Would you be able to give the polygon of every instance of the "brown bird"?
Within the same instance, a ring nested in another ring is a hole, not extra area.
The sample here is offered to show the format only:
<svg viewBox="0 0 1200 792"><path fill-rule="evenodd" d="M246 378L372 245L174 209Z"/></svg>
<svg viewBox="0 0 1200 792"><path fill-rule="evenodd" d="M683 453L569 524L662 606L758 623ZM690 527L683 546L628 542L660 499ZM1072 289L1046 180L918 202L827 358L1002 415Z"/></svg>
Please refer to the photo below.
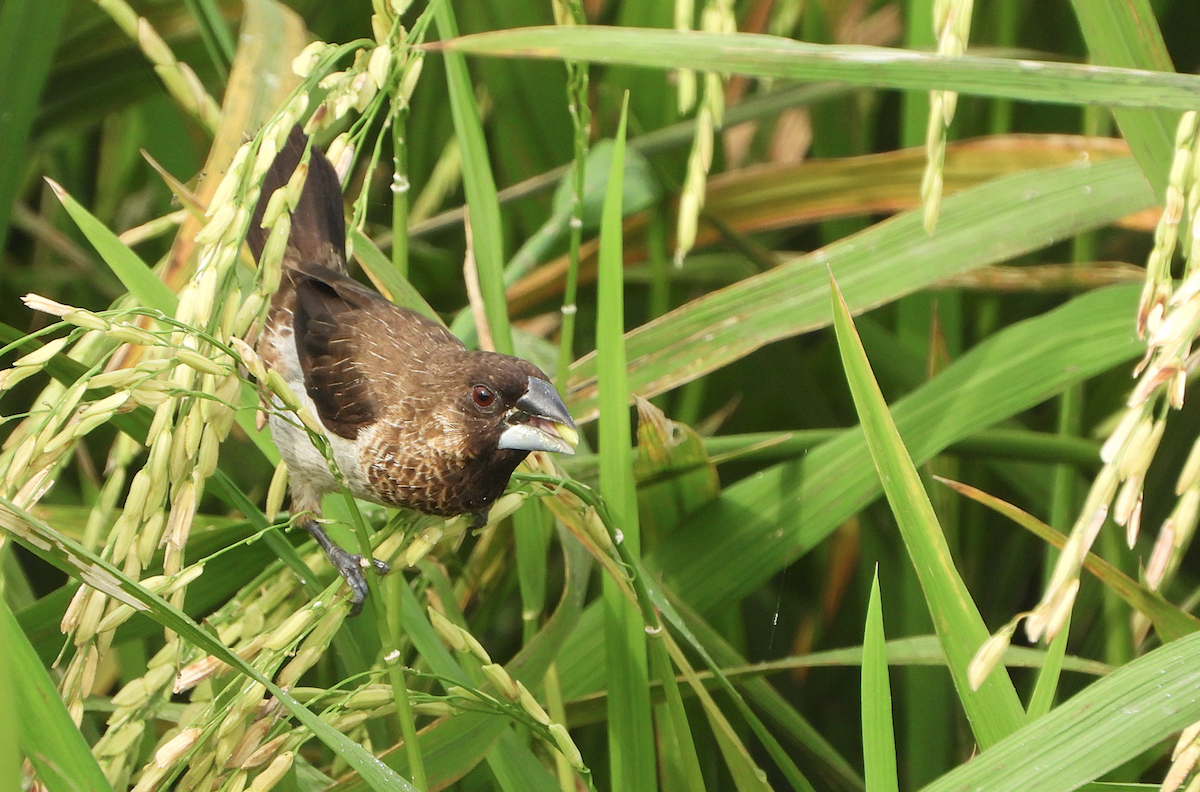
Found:
<svg viewBox="0 0 1200 792"><path fill-rule="evenodd" d="M396 305L346 275L344 214L339 177L324 155L314 147L305 184L293 216L280 284L256 348L267 366L277 371L320 421L337 466L351 493L361 500L443 516L471 514L476 525L484 524L491 504L503 493L513 470L533 450L571 454L578 438L572 418L547 377L538 367L518 357L470 350L438 322ZM362 558L337 546L319 525L321 496L339 488L324 456L313 446L307 433L284 415L273 413L268 424L289 473L293 514L304 514L304 525L351 587L352 615L359 612L367 591ZM267 239L261 221L271 193L290 179L308 142L297 125L267 173L247 239L257 260ZM388 572L386 563L375 561L377 572Z"/></svg>

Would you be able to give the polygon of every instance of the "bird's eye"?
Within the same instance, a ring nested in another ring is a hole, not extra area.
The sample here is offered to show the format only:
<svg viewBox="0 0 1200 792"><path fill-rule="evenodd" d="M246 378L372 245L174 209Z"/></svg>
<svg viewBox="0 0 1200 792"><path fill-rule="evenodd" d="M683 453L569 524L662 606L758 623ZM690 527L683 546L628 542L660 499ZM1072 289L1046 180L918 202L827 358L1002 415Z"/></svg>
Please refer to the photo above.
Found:
<svg viewBox="0 0 1200 792"><path fill-rule="evenodd" d="M493 391L484 385L476 385L473 389L472 397L474 402L478 407L486 409L494 405L496 397Z"/></svg>

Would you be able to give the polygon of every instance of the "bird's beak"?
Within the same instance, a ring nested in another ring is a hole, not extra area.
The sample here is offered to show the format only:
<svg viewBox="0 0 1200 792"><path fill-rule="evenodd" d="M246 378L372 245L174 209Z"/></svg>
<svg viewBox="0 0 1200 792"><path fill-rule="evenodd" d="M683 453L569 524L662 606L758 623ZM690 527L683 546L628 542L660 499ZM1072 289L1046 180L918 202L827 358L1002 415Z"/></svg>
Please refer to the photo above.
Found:
<svg viewBox="0 0 1200 792"><path fill-rule="evenodd" d="M526 393L517 402L506 418L507 427L500 436L498 448L531 451L546 451L572 455L579 438L574 422L554 387L545 380L530 375Z"/></svg>

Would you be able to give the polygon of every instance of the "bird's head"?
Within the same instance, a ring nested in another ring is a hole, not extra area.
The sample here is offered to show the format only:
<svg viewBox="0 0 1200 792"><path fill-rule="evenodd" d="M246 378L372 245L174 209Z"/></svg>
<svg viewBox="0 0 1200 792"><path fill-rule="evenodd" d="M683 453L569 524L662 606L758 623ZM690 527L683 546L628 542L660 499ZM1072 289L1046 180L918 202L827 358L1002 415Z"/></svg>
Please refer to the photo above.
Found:
<svg viewBox="0 0 1200 792"><path fill-rule="evenodd" d="M426 402L431 407L424 420L418 418L421 435L419 446L447 461L436 464L439 479L423 502L407 504L425 511L442 514L472 513L481 521L492 503L502 494L515 468L532 450L572 454L579 436L567 409L544 373L530 362L503 354L463 351L454 354L456 364L429 367L442 375Z"/></svg>
<svg viewBox="0 0 1200 792"><path fill-rule="evenodd" d="M522 359L506 355L476 352L470 354L470 361L458 379L458 412L469 426L468 435L477 438L477 451L498 453L498 457L519 461L529 452L538 450L572 455L579 439L576 427L562 400L546 375L536 366Z"/></svg>

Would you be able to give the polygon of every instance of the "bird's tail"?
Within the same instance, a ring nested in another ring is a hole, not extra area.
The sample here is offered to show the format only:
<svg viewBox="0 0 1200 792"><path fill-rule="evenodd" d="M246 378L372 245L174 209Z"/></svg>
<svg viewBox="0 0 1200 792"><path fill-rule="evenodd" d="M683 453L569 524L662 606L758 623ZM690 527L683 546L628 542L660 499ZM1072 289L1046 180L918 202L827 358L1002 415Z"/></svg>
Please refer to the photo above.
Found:
<svg viewBox="0 0 1200 792"><path fill-rule="evenodd" d="M284 263L312 262L342 273L346 272L345 253L345 222L340 181L335 170L321 150L314 146L310 155L307 176L302 193L292 217L290 235L284 259ZM267 171L246 239L257 261L261 256L268 232L261 225L266 206L273 192L288 182L302 158L308 139L297 124L291 131L286 142Z"/></svg>

